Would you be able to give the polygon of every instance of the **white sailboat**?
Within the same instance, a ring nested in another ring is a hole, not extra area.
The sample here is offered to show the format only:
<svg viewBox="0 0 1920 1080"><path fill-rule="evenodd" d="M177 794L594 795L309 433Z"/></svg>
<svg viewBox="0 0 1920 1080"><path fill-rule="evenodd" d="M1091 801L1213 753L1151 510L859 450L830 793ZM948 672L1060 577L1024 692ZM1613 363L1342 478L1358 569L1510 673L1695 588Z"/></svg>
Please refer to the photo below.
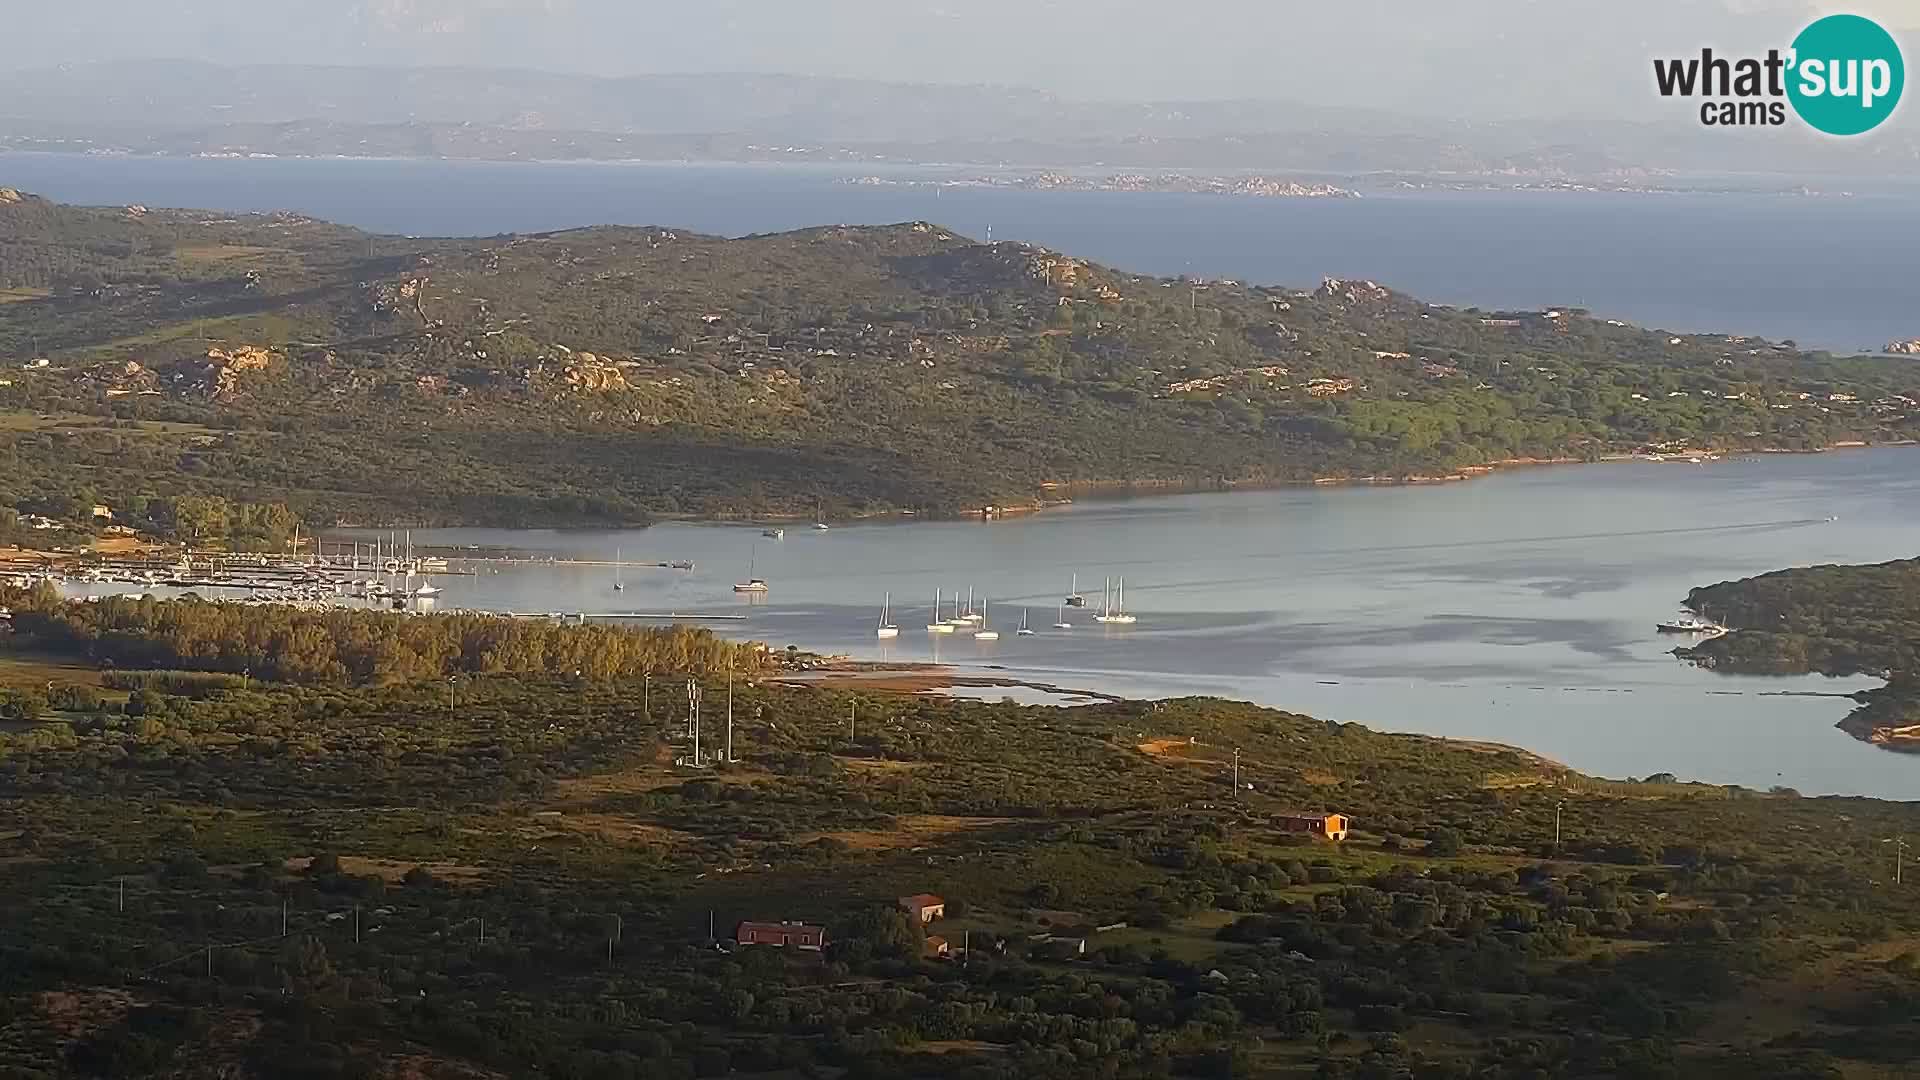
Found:
<svg viewBox="0 0 1920 1080"><path fill-rule="evenodd" d="M1071 630L1074 625L1064 619L1064 604L1057 608L1056 617L1056 621L1053 625L1053 629L1064 630Z"/></svg>
<svg viewBox="0 0 1920 1080"><path fill-rule="evenodd" d="M1016 632L1018 636L1034 636L1035 632L1029 625L1029 617L1030 613L1029 609L1023 608L1023 613L1020 625Z"/></svg>
<svg viewBox="0 0 1920 1080"><path fill-rule="evenodd" d="M986 613L986 602L983 597L983 609L979 616L981 628L973 635L976 641L997 641L1000 636L998 632L989 628L987 624Z"/></svg>
<svg viewBox="0 0 1920 1080"><path fill-rule="evenodd" d="M1103 605L1102 614L1096 616L1096 622L1112 625L1132 625L1137 621L1136 617L1125 612L1124 607L1124 577L1118 579L1117 589L1108 589Z"/></svg>
<svg viewBox="0 0 1920 1080"><path fill-rule="evenodd" d="M883 599L883 608L879 623L876 629L876 636L880 639L889 639L896 638L899 633L899 627L893 623L890 617L890 593L886 593Z"/></svg>
<svg viewBox="0 0 1920 1080"><path fill-rule="evenodd" d="M757 566L757 547L750 555L750 565L749 578L745 581L734 584L733 591L737 593L748 594L764 594L770 591L766 581L755 576L755 570Z"/></svg>
<svg viewBox="0 0 1920 1080"><path fill-rule="evenodd" d="M615 565L615 580L612 586L614 592L624 591L624 583L622 579L622 569L623 563L621 549L616 546Z"/></svg>
<svg viewBox="0 0 1920 1080"><path fill-rule="evenodd" d="M1077 573L1072 576L1070 591L1064 600L1064 606L1069 607L1081 608L1085 607L1085 597L1078 592L1077 583Z"/></svg>
<svg viewBox="0 0 1920 1080"><path fill-rule="evenodd" d="M965 624L979 624L984 622L984 614L973 609L973 590L971 585L968 590L966 607L964 612L958 613L955 622ZM956 590L956 606L958 602L958 590Z"/></svg>
<svg viewBox="0 0 1920 1080"><path fill-rule="evenodd" d="M950 622L941 619L940 612L941 605L940 592L937 588L931 620L926 627L928 633L935 634L952 634L956 627Z"/></svg>

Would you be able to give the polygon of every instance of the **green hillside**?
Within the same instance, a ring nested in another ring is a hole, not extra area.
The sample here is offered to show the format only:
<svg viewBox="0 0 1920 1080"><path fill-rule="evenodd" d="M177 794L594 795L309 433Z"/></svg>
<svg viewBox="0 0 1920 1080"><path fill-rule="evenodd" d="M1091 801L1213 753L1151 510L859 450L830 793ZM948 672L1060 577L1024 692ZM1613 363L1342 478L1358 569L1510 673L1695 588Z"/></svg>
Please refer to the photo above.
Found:
<svg viewBox="0 0 1920 1080"><path fill-rule="evenodd" d="M1430 306L1368 282L1329 282L1310 290L1133 276L1021 243L981 244L926 222L725 239L660 228L606 228L452 241L373 236L297 217L61 206L8 191L0 197L0 439L9 465L0 504L216 494L247 502L286 502L310 521L523 523L640 520L656 515L964 510L1029 502L1086 485L1206 486L1337 477L1439 475L1513 457L1588 457L1673 441L1714 448L1793 448L1913 437L1920 366L1892 358L1836 359L1758 340L1658 334L1569 312L1493 313Z"/></svg>

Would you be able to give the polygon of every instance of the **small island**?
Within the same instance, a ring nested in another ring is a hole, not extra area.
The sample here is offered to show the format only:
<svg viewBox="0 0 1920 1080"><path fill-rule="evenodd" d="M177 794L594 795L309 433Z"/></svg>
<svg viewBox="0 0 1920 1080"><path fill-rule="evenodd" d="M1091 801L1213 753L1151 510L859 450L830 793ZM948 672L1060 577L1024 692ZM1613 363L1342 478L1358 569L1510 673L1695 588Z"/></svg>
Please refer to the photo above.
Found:
<svg viewBox="0 0 1920 1080"><path fill-rule="evenodd" d="M1920 558L1867 566L1821 566L1792 569L1692 590L1686 607L1733 629L1732 633L1676 650L1676 654L1705 668L1731 673L1788 675L1817 673L1837 677L1867 675L1887 680L1887 686L1854 695L1860 706L1838 725L1854 737L1888 749L1920 753Z"/></svg>

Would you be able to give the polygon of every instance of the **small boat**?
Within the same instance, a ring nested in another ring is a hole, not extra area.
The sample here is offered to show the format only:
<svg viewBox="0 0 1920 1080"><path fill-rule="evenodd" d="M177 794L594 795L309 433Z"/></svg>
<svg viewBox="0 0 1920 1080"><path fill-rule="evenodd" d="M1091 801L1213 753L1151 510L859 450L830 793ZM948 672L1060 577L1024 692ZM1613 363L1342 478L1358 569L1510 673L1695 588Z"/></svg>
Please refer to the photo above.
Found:
<svg viewBox="0 0 1920 1080"><path fill-rule="evenodd" d="M1119 578L1116 589L1109 589L1103 605L1102 614L1096 616L1096 622L1111 625L1131 625L1138 621L1136 617L1124 612L1124 578Z"/></svg>
<svg viewBox="0 0 1920 1080"><path fill-rule="evenodd" d="M827 531L831 528L826 522L816 522L812 527L814 531Z"/></svg>
<svg viewBox="0 0 1920 1080"><path fill-rule="evenodd" d="M1054 629L1065 630L1070 630L1074 627L1064 619L1064 605L1057 608L1056 619L1056 623L1052 625Z"/></svg>
<svg viewBox="0 0 1920 1080"><path fill-rule="evenodd" d="M981 623L985 620L983 614L973 610L973 590L969 586L966 606L964 611L956 611L955 623L962 626ZM956 607L958 604L958 590L956 590Z"/></svg>
<svg viewBox="0 0 1920 1080"><path fill-rule="evenodd" d="M1035 631L1029 626L1029 610L1023 608L1023 616L1019 627L1016 632L1018 636L1035 636Z"/></svg>
<svg viewBox="0 0 1920 1080"><path fill-rule="evenodd" d="M953 623L941 619L940 612L941 599L939 591L936 589L936 597L931 620L926 627L927 632L933 634L951 634L956 630Z"/></svg>
<svg viewBox="0 0 1920 1080"><path fill-rule="evenodd" d="M1660 622L1655 625L1660 633L1679 634L1712 634L1716 635L1728 633L1728 628L1711 622L1688 618Z"/></svg>
<svg viewBox="0 0 1920 1080"><path fill-rule="evenodd" d="M621 570L623 563L620 549L616 547L615 568L615 580L612 585L613 591L618 592L624 591L624 583L621 576Z"/></svg>
<svg viewBox="0 0 1920 1080"><path fill-rule="evenodd" d="M777 540L784 538L784 529L780 528L774 528L765 530L760 534L764 537Z"/></svg>
<svg viewBox="0 0 1920 1080"><path fill-rule="evenodd" d="M1078 592L1077 585L1077 574L1073 574L1069 593L1064 600L1064 607L1084 608L1086 604L1085 597Z"/></svg>
<svg viewBox="0 0 1920 1080"><path fill-rule="evenodd" d="M997 641L1000 636L998 632L987 627L985 608L986 604L983 598L983 610L979 617L981 628L973 635L976 641Z"/></svg>
<svg viewBox="0 0 1920 1080"><path fill-rule="evenodd" d="M748 580L734 584L733 591L737 593L754 594L766 594L769 590L768 583L754 575L757 562L757 553L750 556L750 567Z"/></svg>
<svg viewBox="0 0 1920 1080"><path fill-rule="evenodd" d="M884 639L897 638L900 629L892 621L890 617L890 593L884 595L882 613L876 631L877 638Z"/></svg>
<svg viewBox="0 0 1920 1080"><path fill-rule="evenodd" d="M695 569L695 564L690 561L675 561L668 564L670 569L681 571L691 571Z"/></svg>
<svg viewBox="0 0 1920 1080"><path fill-rule="evenodd" d="M413 591L413 595L417 598L426 599L430 599L438 596L442 594L443 590L429 583L424 583Z"/></svg>

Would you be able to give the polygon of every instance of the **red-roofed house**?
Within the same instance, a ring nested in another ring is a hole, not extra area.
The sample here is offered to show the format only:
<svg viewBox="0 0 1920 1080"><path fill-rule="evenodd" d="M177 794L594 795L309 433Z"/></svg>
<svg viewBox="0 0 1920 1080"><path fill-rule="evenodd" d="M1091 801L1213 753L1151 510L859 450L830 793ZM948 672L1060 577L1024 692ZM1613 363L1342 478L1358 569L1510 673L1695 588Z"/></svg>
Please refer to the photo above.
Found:
<svg viewBox="0 0 1920 1080"><path fill-rule="evenodd" d="M759 946L792 947L803 950L820 951L825 947L826 928L797 922L765 922L743 921L736 928L736 942L742 946Z"/></svg>
<svg viewBox="0 0 1920 1080"><path fill-rule="evenodd" d="M946 903L941 897L931 894L916 894L899 898L899 906L923 926L944 917Z"/></svg>

